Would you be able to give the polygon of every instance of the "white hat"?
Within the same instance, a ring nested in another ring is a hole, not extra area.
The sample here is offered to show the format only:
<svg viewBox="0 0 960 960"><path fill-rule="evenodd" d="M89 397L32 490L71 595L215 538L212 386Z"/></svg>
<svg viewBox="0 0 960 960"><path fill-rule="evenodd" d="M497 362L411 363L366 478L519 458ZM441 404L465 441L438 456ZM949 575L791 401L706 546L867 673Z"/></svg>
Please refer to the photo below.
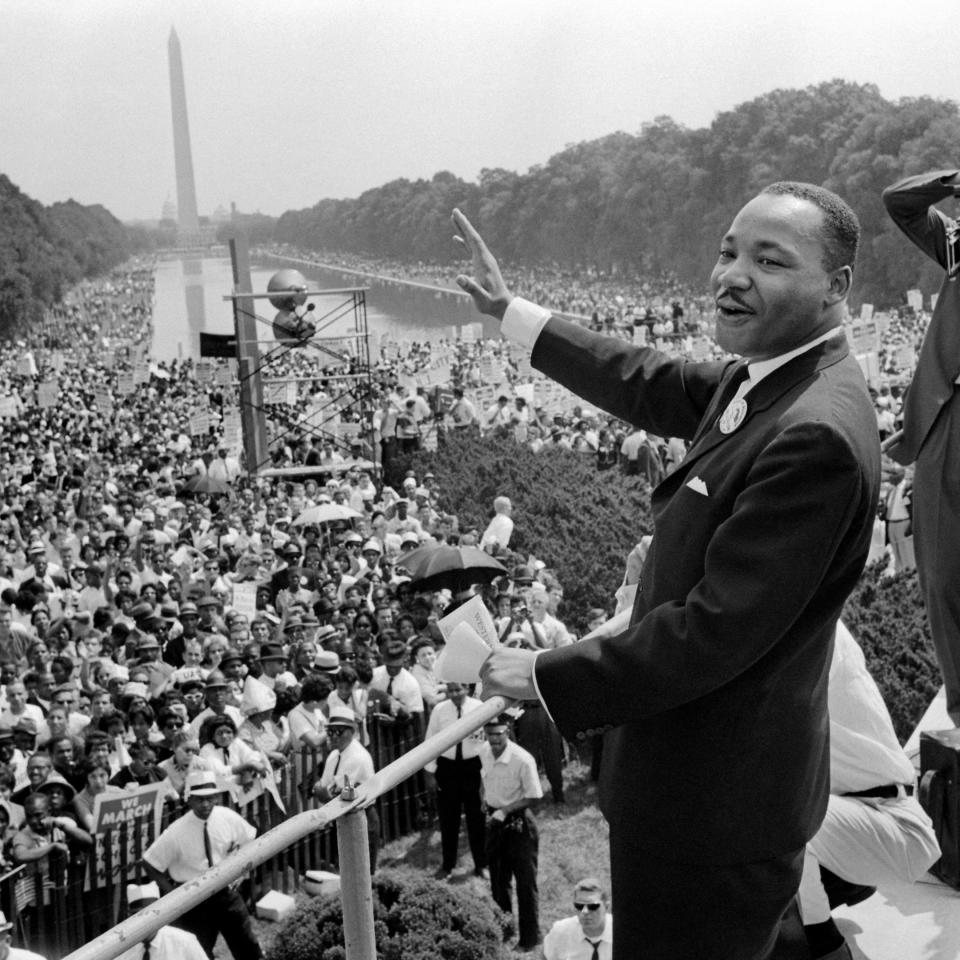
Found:
<svg viewBox="0 0 960 960"><path fill-rule="evenodd" d="M379 541L375 538L371 538L364 543L361 549L361 552L374 551L382 555L383 550Z"/></svg>
<svg viewBox="0 0 960 960"><path fill-rule="evenodd" d="M127 900L128 906L132 907L136 904L143 905L154 902L160 899L160 892L157 882L150 882L143 885L128 884L126 890Z"/></svg>
<svg viewBox="0 0 960 960"><path fill-rule="evenodd" d="M275 692L254 677L250 676L245 680L240 710L246 717L269 710L273 710L277 700Z"/></svg>
<svg viewBox="0 0 960 960"><path fill-rule="evenodd" d="M355 729L357 725L356 716L353 710L347 707L337 706L331 706L327 723L328 726L348 726Z"/></svg>
<svg viewBox="0 0 960 960"><path fill-rule="evenodd" d="M188 800L192 796L212 796L226 791L227 787L221 785L217 782L217 778L213 772L199 770L188 772L185 783L185 796Z"/></svg>

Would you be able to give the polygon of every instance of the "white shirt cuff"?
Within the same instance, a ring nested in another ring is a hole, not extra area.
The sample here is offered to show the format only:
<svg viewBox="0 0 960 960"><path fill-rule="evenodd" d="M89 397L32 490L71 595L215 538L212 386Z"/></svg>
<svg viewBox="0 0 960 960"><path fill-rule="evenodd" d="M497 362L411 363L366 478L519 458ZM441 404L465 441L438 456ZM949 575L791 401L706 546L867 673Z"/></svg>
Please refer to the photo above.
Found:
<svg viewBox="0 0 960 960"><path fill-rule="evenodd" d="M555 722L540 692L536 676L536 660L543 651L539 651L534 661L531 676L532 681L535 692L543 708L546 712L551 722Z"/></svg>
<svg viewBox="0 0 960 960"><path fill-rule="evenodd" d="M531 350L550 316L552 311L519 297L514 297L509 304L505 312L501 325L501 333L507 338Z"/></svg>

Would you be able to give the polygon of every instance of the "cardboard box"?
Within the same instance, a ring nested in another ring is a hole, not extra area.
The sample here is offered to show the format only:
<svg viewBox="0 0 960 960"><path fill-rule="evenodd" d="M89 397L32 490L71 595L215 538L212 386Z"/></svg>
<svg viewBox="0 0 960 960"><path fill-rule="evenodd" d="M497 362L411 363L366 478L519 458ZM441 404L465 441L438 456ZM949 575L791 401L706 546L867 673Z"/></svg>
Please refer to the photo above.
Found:
<svg viewBox="0 0 960 960"><path fill-rule="evenodd" d="M256 904L256 914L259 919L278 921L284 918L294 910L296 903L294 897L272 890L263 896Z"/></svg>

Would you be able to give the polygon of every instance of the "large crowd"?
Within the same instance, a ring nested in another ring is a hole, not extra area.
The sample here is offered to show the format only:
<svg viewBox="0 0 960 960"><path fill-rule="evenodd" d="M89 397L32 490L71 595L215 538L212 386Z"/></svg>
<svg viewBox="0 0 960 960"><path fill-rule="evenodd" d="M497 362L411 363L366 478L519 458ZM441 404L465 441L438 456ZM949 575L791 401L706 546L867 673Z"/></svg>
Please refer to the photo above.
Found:
<svg viewBox="0 0 960 960"><path fill-rule="evenodd" d="M210 771L244 789L284 768L294 752L334 750L326 727L337 711L353 711L360 745L369 744L371 723L402 724L422 736L431 710L449 696L433 667L443 641L436 620L463 597L446 589L421 591L403 564L407 553L431 542L481 546L501 558L507 573L482 592L504 642L544 649L575 640L561 618L562 587L545 562L532 566L510 553L511 505L499 497L488 530L465 530L434 476L409 474L395 487L385 485L379 466L440 430L506 434L538 451L555 444L596 458L599 468L620 467L656 483L686 452L676 439L652 437L580 405L574 397L542 399L526 359L494 340L385 345L371 373L369 402L343 410L359 424L346 438L312 432L299 407L333 393L336 374L357 370L356 360L322 363L314 352L291 350L271 367L271 376L306 376L295 404L271 404L273 465L302 471L285 478L250 477L242 470L239 440L223 429L237 400L230 378L199 373L195 361L152 362L153 265L144 261L75 288L29 339L0 345L0 827L4 827L3 862L16 864L92 844L94 798L129 786L161 782L178 798L191 771ZM584 315L616 335L655 339L674 352L702 350L698 300L673 282L659 288L549 269L521 271L516 288L559 308ZM895 432L906 353L921 340L926 318L907 314L893 318L884 333L875 398L881 435ZM547 772L556 802L563 800L559 745L537 729L529 746ZM387 274L391 265L349 258L343 264ZM325 520L324 508L345 507L353 519ZM441 367L443 382L424 386L416 378ZM208 417L196 432L188 426L199 410ZM607 613L590 611L594 625Z"/></svg>

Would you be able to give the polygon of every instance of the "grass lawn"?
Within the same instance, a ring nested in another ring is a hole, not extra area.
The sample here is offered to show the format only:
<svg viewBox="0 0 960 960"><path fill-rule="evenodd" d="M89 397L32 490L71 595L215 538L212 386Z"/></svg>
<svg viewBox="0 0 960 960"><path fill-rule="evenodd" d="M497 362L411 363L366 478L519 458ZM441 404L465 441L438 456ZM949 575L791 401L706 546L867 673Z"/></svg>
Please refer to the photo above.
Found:
<svg viewBox="0 0 960 960"><path fill-rule="evenodd" d="M543 936L555 921L571 914L572 889L575 882L586 876L596 876L609 892L608 830L597 806L597 787L589 781L587 768L574 759L564 770L566 804L555 806L549 798L549 788L544 779L545 798L534 811L540 831L538 879L540 903L540 929ZM400 872L433 873L440 865L440 842L438 829L429 829L394 841L381 850L379 866ZM455 884L470 884L478 896L489 896L489 883L472 875L472 862L463 829L461 834L460 865L448 882ZM261 943L268 956L277 925L272 923L256 921ZM217 946L216 956L226 958L230 955L221 938ZM297 893L298 900L306 895Z"/></svg>

